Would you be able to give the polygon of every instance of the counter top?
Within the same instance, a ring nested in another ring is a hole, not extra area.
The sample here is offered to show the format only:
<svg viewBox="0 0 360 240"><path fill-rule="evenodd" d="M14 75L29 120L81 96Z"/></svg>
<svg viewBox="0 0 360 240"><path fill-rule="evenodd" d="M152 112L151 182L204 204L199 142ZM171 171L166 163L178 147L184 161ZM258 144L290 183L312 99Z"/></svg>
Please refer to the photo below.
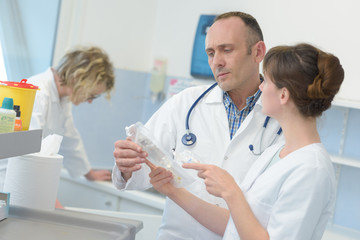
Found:
<svg viewBox="0 0 360 240"><path fill-rule="evenodd" d="M156 239L157 231L160 225L162 220L162 216L160 215L144 214L124 212L114 211L110 211L94 209L80 208L69 207L65 207L66 210L89 213L100 215L122 218L130 219L139 220L143 222L143 228L138 232L136 236L136 240L149 240Z"/></svg>
<svg viewBox="0 0 360 240"><path fill-rule="evenodd" d="M52 211L38 210L13 206L10 205L9 217L0 222L0 238L12 240L33 239L46 240L50 239L55 240L72 239L76 240L80 239L95 240L101 239L104 240L118 240L122 239L130 240L134 239L137 232L141 230L143 226L141 221L97 215L96 214L76 212L64 209L56 209Z"/></svg>

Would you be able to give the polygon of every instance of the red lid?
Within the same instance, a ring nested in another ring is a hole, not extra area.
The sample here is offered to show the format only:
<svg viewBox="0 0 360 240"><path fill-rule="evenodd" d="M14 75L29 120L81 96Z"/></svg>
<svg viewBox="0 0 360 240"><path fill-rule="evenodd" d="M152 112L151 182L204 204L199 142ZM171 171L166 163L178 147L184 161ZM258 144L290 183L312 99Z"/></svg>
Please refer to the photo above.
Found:
<svg viewBox="0 0 360 240"><path fill-rule="evenodd" d="M35 90L39 88L40 87L31 84L27 84L27 79L23 79L19 82L2 81L0 81L0 85L3 85L11 87L16 87L30 89L35 89Z"/></svg>

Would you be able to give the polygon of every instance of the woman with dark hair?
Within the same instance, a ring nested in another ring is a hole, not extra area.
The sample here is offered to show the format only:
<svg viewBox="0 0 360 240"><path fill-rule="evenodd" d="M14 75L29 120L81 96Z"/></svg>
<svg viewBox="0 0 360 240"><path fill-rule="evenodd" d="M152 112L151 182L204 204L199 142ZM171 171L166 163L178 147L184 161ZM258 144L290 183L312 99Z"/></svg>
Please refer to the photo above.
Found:
<svg viewBox="0 0 360 240"><path fill-rule="evenodd" d="M294 46L280 46L270 49L264 58L263 67L265 78L261 85L263 110L264 114L277 119L283 130L285 142L275 144L264 151L252 166L241 184L227 172L218 166L194 163L187 163L182 167L197 170L199 178L203 178L208 192L225 200L228 209L221 208L210 204L196 197L184 189L175 188L170 182L172 178L171 173L162 168L154 166L148 162L152 169L150 175L153 186L160 192L166 195L184 209L203 225L227 239L297 239L301 240L314 239L321 239L328 220L332 213L335 201L335 179L333 167L329 156L321 142L316 125L316 118L329 108L334 97L338 91L344 78L344 71L337 57L308 44L301 44Z"/></svg>

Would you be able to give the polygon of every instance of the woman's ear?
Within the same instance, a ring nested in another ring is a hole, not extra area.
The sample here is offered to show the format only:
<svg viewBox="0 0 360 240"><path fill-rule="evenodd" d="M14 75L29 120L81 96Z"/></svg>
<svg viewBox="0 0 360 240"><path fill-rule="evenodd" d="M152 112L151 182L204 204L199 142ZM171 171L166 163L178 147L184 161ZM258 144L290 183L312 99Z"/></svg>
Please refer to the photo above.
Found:
<svg viewBox="0 0 360 240"><path fill-rule="evenodd" d="M290 97L290 93L287 88L283 87L280 91L280 103L284 105L285 104L289 101Z"/></svg>
<svg viewBox="0 0 360 240"><path fill-rule="evenodd" d="M266 51L266 47L264 42L262 41L257 42L254 46L253 49L254 53L255 51L254 57L255 55L255 61L258 63L260 63L264 58Z"/></svg>

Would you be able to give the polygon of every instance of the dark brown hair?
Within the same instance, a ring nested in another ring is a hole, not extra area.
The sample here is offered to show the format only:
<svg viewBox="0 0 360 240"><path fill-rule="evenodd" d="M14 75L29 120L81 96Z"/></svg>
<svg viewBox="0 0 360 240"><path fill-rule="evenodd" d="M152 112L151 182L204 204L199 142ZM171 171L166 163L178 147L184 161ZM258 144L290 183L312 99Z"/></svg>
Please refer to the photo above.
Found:
<svg viewBox="0 0 360 240"><path fill-rule="evenodd" d="M339 90L344 78L344 71L337 57L329 53L324 52L317 48L311 45L302 43L294 46L278 46L269 50L264 59L263 66L263 71L270 76L275 85L280 89L284 87L289 90L291 98L304 116L311 117L316 117L321 115L321 113L329 108L334 97Z"/></svg>
<svg viewBox="0 0 360 240"><path fill-rule="evenodd" d="M234 12L228 12L217 16L214 21L215 22L222 19L226 19L232 17L237 17L241 18L243 22L244 22L248 29L247 46L248 44L248 54L251 54L251 47L256 43L260 41L264 41L262 31L257 21L254 17L249 14L237 11L232 11Z"/></svg>

